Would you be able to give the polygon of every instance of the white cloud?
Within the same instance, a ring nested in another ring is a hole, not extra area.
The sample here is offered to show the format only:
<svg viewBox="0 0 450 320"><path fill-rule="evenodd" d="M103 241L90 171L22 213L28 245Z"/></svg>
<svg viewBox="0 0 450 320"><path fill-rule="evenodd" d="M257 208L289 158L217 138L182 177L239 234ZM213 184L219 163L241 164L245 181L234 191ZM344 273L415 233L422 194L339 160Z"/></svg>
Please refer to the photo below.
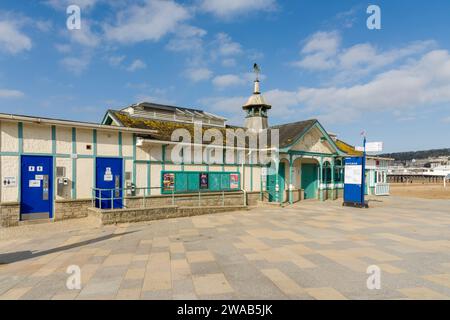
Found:
<svg viewBox="0 0 450 320"><path fill-rule="evenodd" d="M113 25L105 25L104 28L106 37L110 40L116 41L120 43L135 43L143 41L157 41L168 33L176 32L182 22L190 18L190 14L187 9L171 0L146 0L143 5L131 5L125 10L120 12L117 16L117 23Z"/></svg>
<svg viewBox="0 0 450 320"><path fill-rule="evenodd" d="M236 124L242 124L245 115L242 107L245 103L249 97L238 96L240 97L212 97L201 99L198 103L203 106L205 110L216 112L222 114L229 115L228 119L229 123Z"/></svg>
<svg viewBox="0 0 450 320"><path fill-rule="evenodd" d="M237 55L242 53L242 46L238 43L233 41L229 35L225 33L220 33L216 35L215 39L212 43L211 45L213 49L212 52L213 57L227 57Z"/></svg>
<svg viewBox="0 0 450 320"><path fill-rule="evenodd" d="M187 70L186 71L185 73L187 77L191 80L195 82L197 82L210 79L213 73L212 71L207 68L201 67L199 68L191 68Z"/></svg>
<svg viewBox="0 0 450 320"><path fill-rule="evenodd" d="M247 72L249 73L237 74L228 74L216 76L212 81L213 85L221 89L223 89L232 86L242 85L249 84L253 81L255 80L255 75L251 72ZM259 77L260 80L263 80L267 77L261 73Z"/></svg>
<svg viewBox="0 0 450 320"><path fill-rule="evenodd" d="M224 18L230 18L237 15L250 12L264 11L273 10L276 6L276 0L247 0L249 1L241 0L200 0L200 9L206 12L211 13L219 17Z"/></svg>
<svg viewBox="0 0 450 320"><path fill-rule="evenodd" d="M143 69L144 69L148 66L141 60L139 59L135 59L127 69L127 71L132 72Z"/></svg>
<svg viewBox="0 0 450 320"><path fill-rule="evenodd" d="M245 80L241 77L237 75L233 74L227 74L223 75L217 76L212 80L213 85L221 89L232 86L240 85L245 83Z"/></svg>
<svg viewBox="0 0 450 320"><path fill-rule="evenodd" d="M324 70L332 68L336 65L333 59L336 54L341 42L340 34L336 32L317 32L310 37L305 44L301 52L304 56L301 60L294 63L297 66L305 69L316 70Z"/></svg>
<svg viewBox="0 0 450 320"><path fill-rule="evenodd" d="M68 34L72 41L73 42L84 46L93 48L99 45L100 41L100 37L92 31L92 23L86 19L82 19L81 29L77 30L67 30Z"/></svg>
<svg viewBox="0 0 450 320"><path fill-rule="evenodd" d="M227 58L229 59L224 59L222 62L222 66L227 67L234 67L236 64L236 60L232 58Z"/></svg>
<svg viewBox="0 0 450 320"><path fill-rule="evenodd" d="M384 68L405 58L416 56L432 49L435 45L435 41L419 41L411 43L403 47L383 51L368 43L360 43L347 48L342 48L340 34L335 31L330 32L317 32L308 38L301 51L302 56L301 60L294 62L294 65L307 70L318 71L332 70L336 72L333 82L339 82L351 80L355 80L363 76L367 76L372 72Z"/></svg>
<svg viewBox="0 0 450 320"><path fill-rule="evenodd" d="M63 67L76 75L79 75L85 71L90 63L91 58L87 55L85 55L81 57L75 57L71 56L63 58L60 62Z"/></svg>
<svg viewBox="0 0 450 320"><path fill-rule="evenodd" d="M275 89L262 92L266 101L274 107L270 111L271 117L288 121L300 114L304 117L317 117L322 121L330 123L354 122L364 114L377 113L389 113L398 120L404 121L410 119L418 111L426 110L430 112L434 109L450 105L450 53L446 50L431 50L421 55L416 59L409 59L401 65L386 71L382 71L365 82L349 86L307 87L302 87L297 90L285 90ZM201 100L202 104L218 112L229 114L237 113L248 97L212 97ZM450 117L443 117L442 121L450 124Z"/></svg>
<svg viewBox="0 0 450 320"><path fill-rule="evenodd" d="M312 35L307 41L302 50L302 53L308 54L313 53L321 52L328 56L335 54L341 43L341 39L339 33L335 31L331 32L318 32Z"/></svg>
<svg viewBox="0 0 450 320"><path fill-rule="evenodd" d="M16 54L26 50L30 50L32 47L32 42L30 38L20 30L19 25L13 21L9 20L0 21L0 50L12 54Z"/></svg>
<svg viewBox="0 0 450 320"><path fill-rule="evenodd" d="M108 61L110 65L115 67L120 65L124 60L127 57L123 55L120 56L111 56L107 58Z"/></svg>
<svg viewBox="0 0 450 320"><path fill-rule="evenodd" d="M71 46L68 44L55 44L55 48L56 48L58 52L63 53L69 53L71 50Z"/></svg>
<svg viewBox="0 0 450 320"><path fill-rule="evenodd" d="M340 87L334 86L322 88L301 88L297 91L287 92L290 100L287 106L292 109L301 106L310 112L316 113L324 119L330 121L351 121L360 117L362 113L379 112L390 112L401 117L407 112L419 108L431 108L435 105L450 103L450 56L447 50L433 50L424 54L418 59L406 63L399 67L380 73L365 83L346 87Z"/></svg>
<svg viewBox="0 0 450 320"><path fill-rule="evenodd" d="M82 9L88 9L92 8L97 4L103 0L46 0L45 3L50 6L56 9L60 10L65 9L70 5L77 5Z"/></svg>
<svg viewBox="0 0 450 320"><path fill-rule="evenodd" d="M186 25L182 25L176 33L176 37L175 37L169 41L166 47L169 50L177 52L186 51L190 52L197 51L201 51L203 48L203 37L208 33L204 30L193 26Z"/></svg>
<svg viewBox="0 0 450 320"><path fill-rule="evenodd" d="M24 93L18 90L2 89L0 89L0 98L19 98L24 96Z"/></svg>

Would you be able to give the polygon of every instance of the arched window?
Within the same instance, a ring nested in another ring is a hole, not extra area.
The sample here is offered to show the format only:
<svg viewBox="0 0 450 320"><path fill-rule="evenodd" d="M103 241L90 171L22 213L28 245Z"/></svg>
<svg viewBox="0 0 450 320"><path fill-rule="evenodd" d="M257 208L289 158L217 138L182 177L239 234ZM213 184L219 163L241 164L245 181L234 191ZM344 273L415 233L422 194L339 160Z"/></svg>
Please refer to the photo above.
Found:
<svg viewBox="0 0 450 320"><path fill-rule="evenodd" d="M328 184L332 182L331 171L331 166L330 162L326 161L325 161L323 165L322 174L323 183L324 183Z"/></svg>
<svg viewBox="0 0 450 320"><path fill-rule="evenodd" d="M335 182L338 183L343 183L344 181L344 166L342 165L342 161L341 159L337 159L335 162Z"/></svg>

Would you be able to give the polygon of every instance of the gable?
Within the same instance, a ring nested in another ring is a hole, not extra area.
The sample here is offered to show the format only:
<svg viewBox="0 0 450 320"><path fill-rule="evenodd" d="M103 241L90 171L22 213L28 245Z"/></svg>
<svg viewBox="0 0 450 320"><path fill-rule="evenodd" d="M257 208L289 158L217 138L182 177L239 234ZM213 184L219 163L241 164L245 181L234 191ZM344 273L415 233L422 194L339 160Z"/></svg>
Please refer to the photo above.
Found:
<svg viewBox="0 0 450 320"><path fill-rule="evenodd" d="M317 126L313 126L310 130L299 139L289 150L299 151L319 153L332 154L336 153L335 149L328 140L323 138L324 136L321 131Z"/></svg>

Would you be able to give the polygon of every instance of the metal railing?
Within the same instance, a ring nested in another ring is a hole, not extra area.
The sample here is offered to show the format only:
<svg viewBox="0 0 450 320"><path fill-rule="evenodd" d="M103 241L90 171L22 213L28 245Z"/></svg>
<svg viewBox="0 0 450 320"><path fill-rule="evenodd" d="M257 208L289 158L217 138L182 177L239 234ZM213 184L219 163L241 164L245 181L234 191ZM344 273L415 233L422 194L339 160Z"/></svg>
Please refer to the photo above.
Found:
<svg viewBox="0 0 450 320"><path fill-rule="evenodd" d="M222 190L218 191L201 189L184 192L177 192L173 189L169 190L162 187L127 187L125 188L116 188L110 189L92 188L92 207L103 209L143 208L151 206L148 202L155 196L170 196L170 204L172 205L182 202L184 198L195 195L197 199L197 205L202 207L202 199L205 199L209 195L211 196L216 193L221 193L220 206L225 207L226 203L225 199L227 194L230 192L243 192L243 205L247 207L247 193L244 189L228 190ZM159 194L152 194L151 190L159 190ZM139 202L142 197L142 199L139 206ZM232 205L239 205L238 203ZM192 198L188 200L193 200Z"/></svg>

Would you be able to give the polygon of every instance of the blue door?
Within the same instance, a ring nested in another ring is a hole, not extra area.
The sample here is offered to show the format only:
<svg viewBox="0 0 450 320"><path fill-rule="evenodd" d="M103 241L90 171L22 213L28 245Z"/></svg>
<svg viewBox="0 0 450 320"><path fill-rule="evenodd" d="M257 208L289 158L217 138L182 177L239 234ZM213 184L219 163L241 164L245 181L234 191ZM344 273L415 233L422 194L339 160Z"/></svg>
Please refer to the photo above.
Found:
<svg viewBox="0 0 450 320"><path fill-rule="evenodd" d="M24 220L30 219L33 215L40 218L52 218L53 192L53 158L44 156L21 156L21 200L20 205L21 219Z"/></svg>
<svg viewBox="0 0 450 320"><path fill-rule="evenodd" d="M96 207L104 209L117 208L122 208L123 201L122 196L123 192L122 187L122 166L123 160L120 158L96 158L96 189L106 189L104 190L96 190Z"/></svg>

